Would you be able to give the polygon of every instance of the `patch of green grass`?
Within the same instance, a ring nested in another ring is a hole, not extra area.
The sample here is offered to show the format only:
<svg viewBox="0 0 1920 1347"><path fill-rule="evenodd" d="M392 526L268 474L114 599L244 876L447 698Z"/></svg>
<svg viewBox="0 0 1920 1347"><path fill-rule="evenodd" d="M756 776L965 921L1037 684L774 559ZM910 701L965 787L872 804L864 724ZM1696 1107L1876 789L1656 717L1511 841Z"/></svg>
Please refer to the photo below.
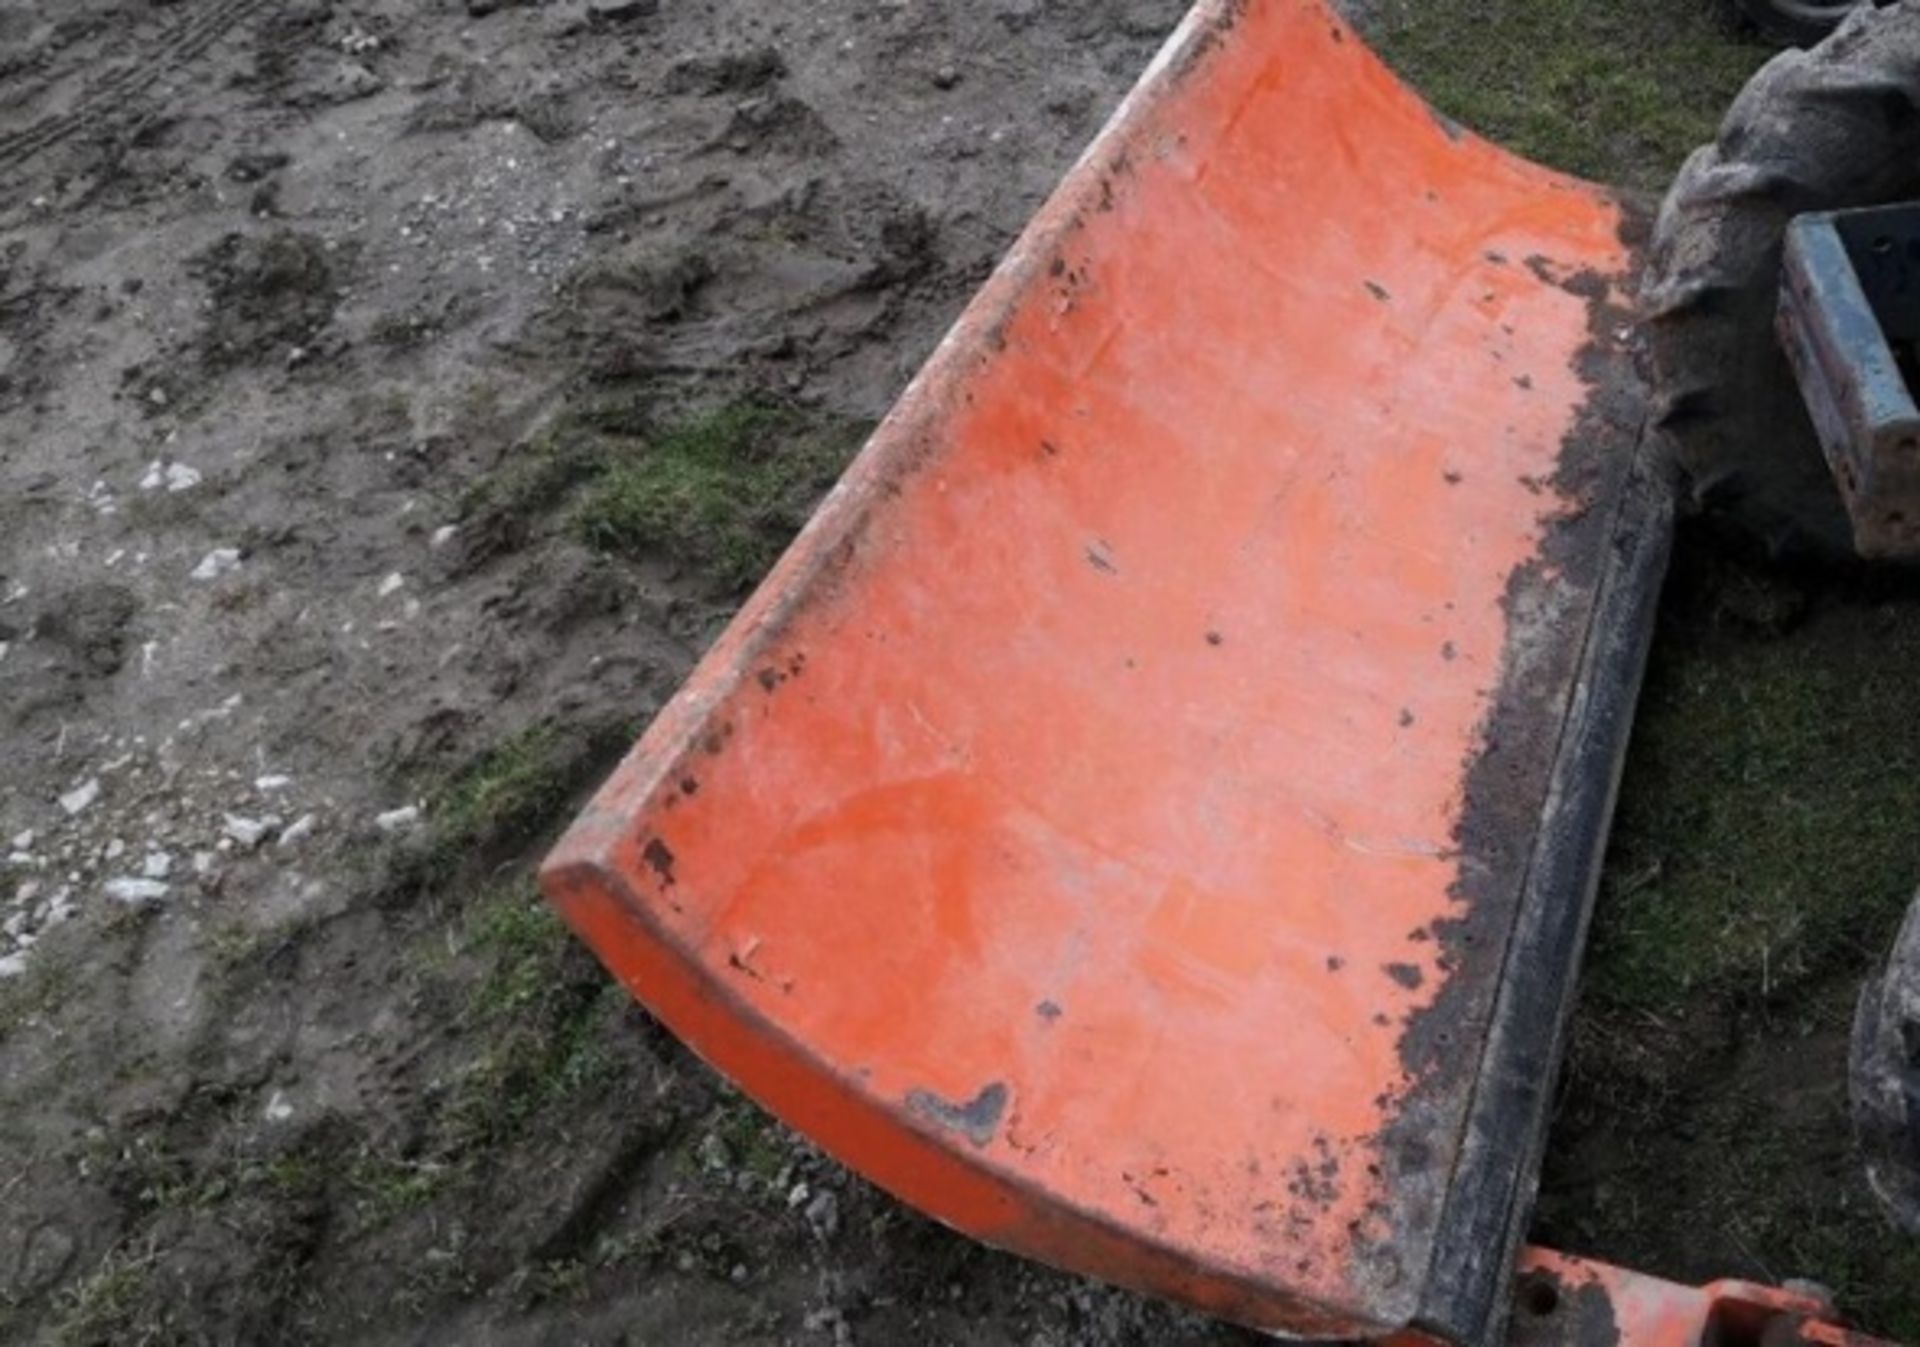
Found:
<svg viewBox="0 0 1920 1347"><path fill-rule="evenodd" d="M603 390L564 409L541 433L518 447L502 466L467 489L462 506L467 517L519 528L546 514L561 514L572 531L595 549L614 555L671 557L707 577L719 588L734 592L758 580L805 521L818 497L843 469L865 432L863 426L752 401L722 404L665 424L656 424L649 396Z"/></svg>
<svg viewBox="0 0 1920 1347"><path fill-rule="evenodd" d="M517 843L547 825L570 797L575 785L578 750L548 726L535 726L488 750L459 770L430 795L428 815L438 844L449 849L464 851Z"/></svg>
<svg viewBox="0 0 1920 1347"><path fill-rule="evenodd" d="M661 431L638 450L620 455L586 491L575 518L583 537L596 548L617 553L664 552L696 563L729 588L751 584L767 570L803 522L815 499L844 467L857 442L851 433L807 432L795 413L751 404L727 406Z"/></svg>
<svg viewBox="0 0 1920 1347"><path fill-rule="evenodd" d="M573 421L563 417L542 433L514 447L504 463L470 485L461 496L462 516L496 516L518 521L527 520L560 505L575 486L602 471L604 452L598 440Z"/></svg>
<svg viewBox="0 0 1920 1347"><path fill-rule="evenodd" d="M489 968L473 993L472 1008L481 1019L489 1021L511 1017L538 1005L552 993L553 983L565 973L565 963L573 942L572 934L539 894L527 886L511 885L484 904L477 915L471 939L474 947L489 961Z"/></svg>
<svg viewBox="0 0 1920 1347"><path fill-rule="evenodd" d="M1696 995L1765 1001L1840 971L1868 968L1884 954L1920 878L1920 722L1913 705L1914 674L1920 670L1920 611L1909 607L1833 611L1781 640L1721 630L1687 647L1670 638L1660 650L1640 707L1630 774L1621 800L1588 975L1590 993L1614 1005L1658 1011Z"/></svg>
<svg viewBox="0 0 1920 1347"><path fill-rule="evenodd" d="M763 1180L771 1181L787 1167L792 1157L780 1124L771 1116L749 1101L740 1099L722 1106L711 1121L711 1130L725 1144L734 1167L751 1173Z"/></svg>
<svg viewBox="0 0 1920 1347"><path fill-rule="evenodd" d="M347 1176L348 1186L354 1195L356 1212L362 1227L368 1229L384 1226L406 1213L422 1207L448 1188L460 1176L455 1167L431 1161L411 1160L365 1151L354 1159Z"/></svg>
<svg viewBox="0 0 1920 1347"><path fill-rule="evenodd" d="M131 1340L145 1304L155 1256L151 1249L123 1246L110 1251L90 1274L63 1293L57 1305L54 1341L62 1347L98 1347Z"/></svg>
<svg viewBox="0 0 1920 1347"><path fill-rule="evenodd" d="M618 1066L606 1035L608 1007L626 1004L626 992L605 975L528 882L502 886L478 905L466 926L465 947L482 962L482 972L467 988L466 1015L487 1042L486 1051L460 1074L447 1111L446 1154L465 1159L513 1139L529 1119L558 1102L609 1082Z"/></svg>
<svg viewBox="0 0 1920 1347"><path fill-rule="evenodd" d="M1394 0L1386 0L1373 38L1385 57L1441 111L1520 154L1596 180L1658 193L1690 149L1710 139L1734 93L1771 50L1737 33L1717 0Z"/></svg>
<svg viewBox="0 0 1920 1347"><path fill-rule="evenodd" d="M44 948L29 961L26 971L19 976L0 983L0 1040L8 1037L22 1028L54 1013L78 990L79 984L71 962Z"/></svg>

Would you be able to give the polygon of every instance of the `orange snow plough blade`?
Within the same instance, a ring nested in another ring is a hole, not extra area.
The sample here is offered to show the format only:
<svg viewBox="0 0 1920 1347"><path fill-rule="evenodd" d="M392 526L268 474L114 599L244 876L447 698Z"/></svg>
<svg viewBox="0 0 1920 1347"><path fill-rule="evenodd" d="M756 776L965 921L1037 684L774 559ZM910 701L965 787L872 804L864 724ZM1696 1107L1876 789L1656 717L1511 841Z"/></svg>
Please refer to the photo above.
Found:
<svg viewBox="0 0 1920 1347"><path fill-rule="evenodd" d="M797 1128L908 1201L988 1242L1270 1329L1327 1337L1411 1332L1462 1342L1500 1331L1513 1289L1549 1089L1670 531L1668 486L1641 452L1642 397L1624 348L1628 247L1615 201L1461 133L1408 94L1319 0L1206 0L1035 221L803 534L548 861L545 891L619 978L697 1051Z"/></svg>

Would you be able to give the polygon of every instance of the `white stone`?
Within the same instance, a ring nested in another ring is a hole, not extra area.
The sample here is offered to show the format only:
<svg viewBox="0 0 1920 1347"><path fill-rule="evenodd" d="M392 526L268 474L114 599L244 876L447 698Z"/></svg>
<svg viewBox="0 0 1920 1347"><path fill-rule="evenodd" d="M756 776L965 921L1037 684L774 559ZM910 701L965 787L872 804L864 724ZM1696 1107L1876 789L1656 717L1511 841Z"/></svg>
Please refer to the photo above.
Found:
<svg viewBox="0 0 1920 1347"><path fill-rule="evenodd" d="M117 860L126 850L126 843L121 838L114 838L109 840L104 849L104 858L109 862Z"/></svg>
<svg viewBox="0 0 1920 1347"><path fill-rule="evenodd" d="M224 831L226 836L247 849L257 848L266 838L280 826L281 820L273 816L257 819L227 813L224 817Z"/></svg>
<svg viewBox="0 0 1920 1347"><path fill-rule="evenodd" d="M216 860L215 853L208 851L196 851L193 855L191 861L193 871L197 875L205 875L212 870Z"/></svg>
<svg viewBox="0 0 1920 1347"><path fill-rule="evenodd" d="M411 830L420 822L421 812L418 806L412 805L385 812L376 817L375 824L382 831L388 833L397 833Z"/></svg>
<svg viewBox="0 0 1920 1347"><path fill-rule="evenodd" d="M309 812L297 819L282 832L276 844L282 847L290 847L305 839L314 832L317 822L317 816Z"/></svg>
<svg viewBox="0 0 1920 1347"><path fill-rule="evenodd" d="M275 1090L264 1111L265 1118L272 1122L282 1122L293 1116L294 1108L281 1091Z"/></svg>
<svg viewBox="0 0 1920 1347"><path fill-rule="evenodd" d="M139 488L144 491L151 491L159 489L166 481L165 468L161 461L155 459L149 465L139 484Z"/></svg>
<svg viewBox="0 0 1920 1347"><path fill-rule="evenodd" d="M238 568L241 560L239 550L234 548L216 548L208 553L190 573L190 578L199 581L211 581Z"/></svg>
<svg viewBox="0 0 1920 1347"><path fill-rule="evenodd" d="M24 952L19 952L0 957L0 980L10 979L22 975L26 970L26 956Z"/></svg>
<svg viewBox="0 0 1920 1347"><path fill-rule="evenodd" d="M107 881L103 889L107 896L123 903L136 906L159 901L167 897L170 890L167 884L155 880L132 877L118 877Z"/></svg>
<svg viewBox="0 0 1920 1347"><path fill-rule="evenodd" d="M256 790L263 792L276 792L286 788L292 784L292 777L285 775L265 775L255 779L254 785Z"/></svg>
<svg viewBox="0 0 1920 1347"><path fill-rule="evenodd" d="M143 877L164 881L169 875L173 865L173 856L163 851L149 851L144 858L142 866Z"/></svg>
<svg viewBox="0 0 1920 1347"><path fill-rule="evenodd" d="M458 531L458 525L448 524L436 529L430 537L430 547L437 549L442 547L452 540Z"/></svg>
<svg viewBox="0 0 1920 1347"><path fill-rule="evenodd" d="M36 839L36 833L31 829L26 829L14 836L11 840L10 846L17 851L30 851Z"/></svg>
<svg viewBox="0 0 1920 1347"><path fill-rule="evenodd" d="M381 582L378 588L378 596L383 598L391 596L405 586L406 581L404 576L397 571L386 576Z"/></svg>
<svg viewBox="0 0 1920 1347"><path fill-rule="evenodd" d="M59 797L59 805L70 816L77 816L93 804L99 797L101 790L98 778L90 778L79 786Z"/></svg>
<svg viewBox="0 0 1920 1347"><path fill-rule="evenodd" d="M199 485L203 479L202 473L193 467L179 463L173 463L168 465L165 471L165 485L168 493L180 493L191 489Z"/></svg>

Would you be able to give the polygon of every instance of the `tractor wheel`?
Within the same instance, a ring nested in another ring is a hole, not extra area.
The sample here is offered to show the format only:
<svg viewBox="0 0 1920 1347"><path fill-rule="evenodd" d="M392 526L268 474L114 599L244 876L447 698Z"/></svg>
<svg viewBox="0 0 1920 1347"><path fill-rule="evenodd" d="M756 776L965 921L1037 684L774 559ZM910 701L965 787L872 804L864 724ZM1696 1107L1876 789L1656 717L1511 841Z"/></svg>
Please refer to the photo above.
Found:
<svg viewBox="0 0 1920 1347"><path fill-rule="evenodd" d="M1784 231L1790 218L1804 212L1868 206L1920 195L1920 0L1902 0L1886 8L1857 8L1817 48L1781 52L1757 73L1733 103L1715 140L1690 156L1658 213L1644 291L1657 418L1702 509L1774 558L1831 563L1853 558L1852 529L1774 329Z"/></svg>
<svg viewBox="0 0 1920 1347"><path fill-rule="evenodd" d="M1920 901L1915 902L1884 976L1864 987L1854 1028L1851 1075L1855 1122L1872 1187L1899 1226L1920 1235Z"/></svg>
<svg viewBox="0 0 1920 1347"><path fill-rule="evenodd" d="M1801 46L1815 44L1833 30L1849 12L1865 0L1739 0L1739 8L1751 24L1762 33L1778 42Z"/></svg>

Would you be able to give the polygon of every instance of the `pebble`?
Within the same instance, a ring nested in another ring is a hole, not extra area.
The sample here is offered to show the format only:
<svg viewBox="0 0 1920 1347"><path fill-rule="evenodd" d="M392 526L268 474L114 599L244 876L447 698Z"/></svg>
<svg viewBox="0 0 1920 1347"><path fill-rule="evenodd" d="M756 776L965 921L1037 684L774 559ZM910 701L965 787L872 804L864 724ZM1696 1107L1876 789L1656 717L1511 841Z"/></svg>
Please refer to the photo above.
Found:
<svg viewBox="0 0 1920 1347"><path fill-rule="evenodd" d="M227 813L224 817L224 834L236 843L248 849L255 849L280 826L280 820L273 816L257 819Z"/></svg>
<svg viewBox="0 0 1920 1347"><path fill-rule="evenodd" d="M273 1122L281 1122L293 1117L294 1108L281 1091L275 1089L264 1111L264 1115L267 1120Z"/></svg>
<svg viewBox="0 0 1920 1347"><path fill-rule="evenodd" d="M418 806L411 805L382 813L375 817L375 825L380 831L388 833L397 833L411 830L420 822L421 812Z"/></svg>
<svg viewBox="0 0 1920 1347"><path fill-rule="evenodd" d="M458 530L457 525L449 524L436 529L430 537L430 547L437 549L446 545L456 534Z"/></svg>
<svg viewBox="0 0 1920 1347"><path fill-rule="evenodd" d="M933 81L936 87L945 90L954 88L960 83L961 77L959 70L951 65L944 65L934 72Z"/></svg>
<svg viewBox="0 0 1920 1347"><path fill-rule="evenodd" d="M168 896L170 890L167 884L155 880L133 877L121 877L108 880L104 886L104 891L108 897L129 905L138 906L162 900Z"/></svg>
<svg viewBox="0 0 1920 1347"><path fill-rule="evenodd" d="M201 483L203 476L198 470L184 464L176 463L163 464L159 459L150 463L139 484L141 491L152 491L164 488L170 493L177 493L192 489Z"/></svg>
<svg viewBox="0 0 1920 1347"><path fill-rule="evenodd" d="M378 596L382 598L388 597L397 592L406 585L405 577L399 572L389 573L378 586Z"/></svg>
<svg viewBox="0 0 1920 1347"><path fill-rule="evenodd" d="M82 813L98 799L101 790L98 778L90 778L79 786L57 798L62 809L70 816L76 816Z"/></svg>
<svg viewBox="0 0 1920 1347"><path fill-rule="evenodd" d="M839 1216L837 1198L830 1190L823 1190L816 1194L806 1207L805 1219L816 1235L823 1241L832 1239L839 1229Z"/></svg>
<svg viewBox="0 0 1920 1347"><path fill-rule="evenodd" d="M292 784L292 777L285 775L265 775L255 779L254 785L256 790L262 792L276 792L284 789Z"/></svg>
<svg viewBox="0 0 1920 1347"><path fill-rule="evenodd" d="M10 979L22 975L26 970L26 957L24 952L17 952L4 956L0 956L0 980Z"/></svg>
<svg viewBox="0 0 1920 1347"><path fill-rule="evenodd" d="M283 831L277 841L277 845L284 848L292 846L305 839L314 832L317 822L316 814L308 813L300 817Z"/></svg>
<svg viewBox="0 0 1920 1347"><path fill-rule="evenodd" d="M237 548L217 548L207 553L190 574L190 578L199 581L211 581L239 567L241 556Z"/></svg>
<svg viewBox="0 0 1920 1347"><path fill-rule="evenodd" d="M11 846L15 851L24 852L30 852L36 839L36 835L33 830L27 829L15 835L11 840Z"/></svg>
<svg viewBox="0 0 1920 1347"><path fill-rule="evenodd" d="M164 880L170 875L174 860L170 854L160 851L151 851L145 855L142 866L142 875L147 878L157 880Z"/></svg>

